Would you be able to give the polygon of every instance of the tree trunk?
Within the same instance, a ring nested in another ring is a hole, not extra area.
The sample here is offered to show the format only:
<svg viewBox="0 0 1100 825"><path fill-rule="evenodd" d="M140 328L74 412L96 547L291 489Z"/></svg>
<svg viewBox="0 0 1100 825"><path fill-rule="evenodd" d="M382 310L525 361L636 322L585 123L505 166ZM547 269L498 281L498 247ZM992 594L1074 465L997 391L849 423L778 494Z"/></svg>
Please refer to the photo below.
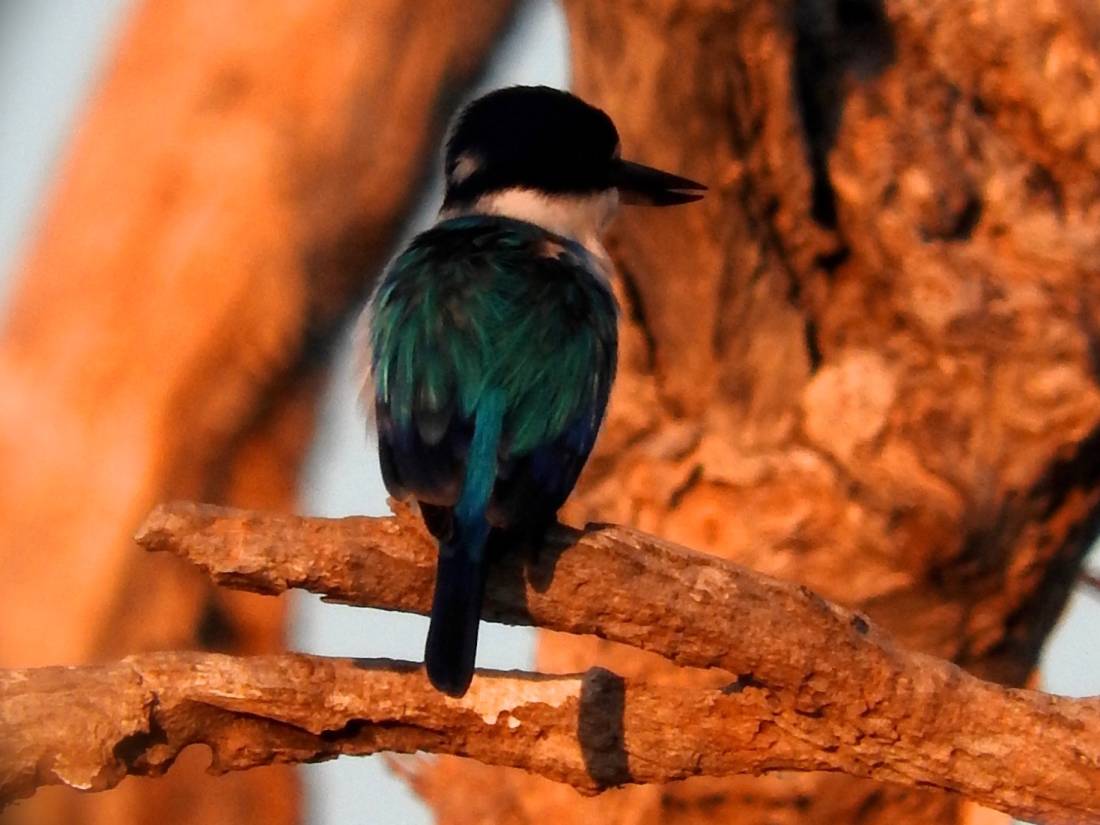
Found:
<svg viewBox="0 0 1100 825"><path fill-rule="evenodd" d="M621 370L604 433L567 519L621 521L798 582L871 615L907 646L950 658L984 677L1016 685L1027 681L1097 529L1100 497L1097 280L1100 143L1100 15L1071 0L1046 4L965 0L885 0L587 3L568 2L577 93L608 109L621 129L625 154L712 184L712 194L700 206L624 214L612 239L623 308ZM943 794L917 793L834 776L788 776L626 789L591 800L532 777L449 760L419 771L416 783L448 825L467 822L746 823L963 823L979 812ZM689 679L659 659L604 642L543 634L540 666L570 672L600 661L619 673L658 679Z"/></svg>
<svg viewBox="0 0 1100 825"><path fill-rule="evenodd" d="M461 89L473 79L512 9L509 0L464 6L438 0L413 5L396 0L253 3L172 0L139 7L80 129L33 250L15 286L0 345L0 666L75 664L156 649L193 647L254 653L283 649L283 602L214 590L198 573L168 557L151 557L135 549L130 535L155 502L189 496L269 509L293 507L299 466L310 435L323 358L395 241ZM110 795L80 796L54 788L7 813L13 823L130 824L297 822L297 791L289 768L272 768L219 780L203 777L203 755L191 753L162 781L132 781Z"/></svg>

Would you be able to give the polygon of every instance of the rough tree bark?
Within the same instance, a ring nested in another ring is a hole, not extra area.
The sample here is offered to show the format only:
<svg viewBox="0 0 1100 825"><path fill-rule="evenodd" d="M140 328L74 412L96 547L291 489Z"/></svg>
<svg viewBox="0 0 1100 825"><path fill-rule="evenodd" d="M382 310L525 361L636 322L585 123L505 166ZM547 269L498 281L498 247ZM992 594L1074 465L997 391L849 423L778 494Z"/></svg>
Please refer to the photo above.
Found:
<svg viewBox="0 0 1100 825"><path fill-rule="evenodd" d="M134 552L130 535L153 502L167 496L192 496L250 506L289 509L294 505L298 466L308 441L324 355L394 243L461 90L473 79L511 11L510 0L476 3L324 0L302 4L170 0L137 7L63 167L36 243L17 281L0 340L0 665L84 663L154 649L192 647L256 653L283 648L282 604L219 591L184 565ZM164 783L138 783L97 798L51 793L4 814L10 823L291 823L297 820L296 795L289 770L210 781L197 761Z"/></svg>
<svg viewBox="0 0 1100 825"><path fill-rule="evenodd" d="M381 660L345 661L302 656L233 657L175 652L134 656L105 667L0 670L0 806L54 781L85 790L112 789L126 774L160 776L189 744L206 744L217 773L262 765L384 751L462 754L492 765L516 766L590 793L625 784L783 770L829 770L905 785L945 788L1044 825L1080 825L1100 821L1100 703L1096 698L1066 699L980 680L945 660L904 650L862 615L828 602L809 590L617 525L593 525L582 531L561 530L533 557L512 556L495 567L487 588L486 617L596 636L654 652L679 665L708 669L668 685L625 679L604 669L563 676L482 672L461 700L432 690L419 665ZM344 602L426 613L430 607L437 548L418 518L405 507L393 518L312 519L188 504L157 509L137 539L147 550L168 550L196 563L220 583L273 595L300 585Z"/></svg>
<svg viewBox="0 0 1100 825"><path fill-rule="evenodd" d="M963 0L807 0L583 3L567 2L577 91L608 109L623 132L624 152L713 184L714 194L696 208L625 214L613 238L624 308L622 369L605 433L568 516L627 523L813 588L874 618L910 647L952 659L978 675L1011 684L1025 683L1097 527L1100 403L1096 377L1100 175L1100 16L1083 3ZM905 792L836 777L691 781L582 800L539 779L448 761L419 773L418 783L447 825L471 822L575 822L960 823L971 813L942 795ZM572 672L599 662L624 675L656 677L666 664L604 642L543 635L540 667Z"/></svg>

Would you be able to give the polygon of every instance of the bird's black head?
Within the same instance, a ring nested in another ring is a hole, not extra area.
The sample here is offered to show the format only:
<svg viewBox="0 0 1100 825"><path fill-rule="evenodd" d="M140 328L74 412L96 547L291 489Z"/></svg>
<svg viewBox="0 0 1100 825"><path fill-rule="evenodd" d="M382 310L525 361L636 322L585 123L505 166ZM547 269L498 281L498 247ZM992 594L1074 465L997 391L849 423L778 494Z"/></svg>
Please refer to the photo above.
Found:
<svg viewBox="0 0 1100 825"><path fill-rule="evenodd" d="M494 91L470 103L457 118L447 145L445 168L447 188L444 209L468 208L481 197L511 189L527 189L550 195L591 195L618 188L624 202L670 205L698 200L704 187L690 180L622 160L619 154L619 135L608 114L567 92L551 88L517 86Z"/></svg>

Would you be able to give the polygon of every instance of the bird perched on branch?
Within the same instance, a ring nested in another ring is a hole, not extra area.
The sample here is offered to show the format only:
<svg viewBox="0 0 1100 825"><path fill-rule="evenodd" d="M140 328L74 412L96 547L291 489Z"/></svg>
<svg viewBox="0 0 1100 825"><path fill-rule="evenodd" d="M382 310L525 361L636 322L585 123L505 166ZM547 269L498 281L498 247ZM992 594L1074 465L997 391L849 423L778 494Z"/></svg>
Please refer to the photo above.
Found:
<svg viewBox="0 0 1100 825"><path fill-rule="evenodd" d="M445 154L446 194L437 224L414 238L386 270L370 300L366 317L370 356L366 402L376 417L380 458L385 485L393 497L417 500L426 524L439 541L438 568L425 655L427 673L434 687L455 697L465 694L472 677L487 568L497 550L538 541L571 491L596 439L616 368L617 307L609 285L611 266L599 238L620 202L666 206L699 200L705 187L690 180L621 159L618 132L606 113L565 92L544 87L513 87L492 92L466 106L453 126Z"/></svg>

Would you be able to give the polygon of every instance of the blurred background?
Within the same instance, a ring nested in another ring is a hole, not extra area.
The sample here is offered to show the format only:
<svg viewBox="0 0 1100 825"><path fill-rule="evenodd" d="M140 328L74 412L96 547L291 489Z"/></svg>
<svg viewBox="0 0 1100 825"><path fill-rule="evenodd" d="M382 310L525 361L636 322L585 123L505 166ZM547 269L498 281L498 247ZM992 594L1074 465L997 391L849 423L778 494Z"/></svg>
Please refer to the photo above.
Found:
<svg viewBox="0 0 1100 825"><path fill-rule="evenodd" d="M371 442L355 398L358 389L348 323L374 274L395 247L431 222L441 197L437 147L447 118L461 102L492 88L517 83L570 87L569 33L563 9L548 0L489 5L465 18L437 3L421 11L457 33L424 32L395 4L326 4L313 14L282 2L257 15L186 2L144 7L130 0L5 0L0 6L0 300L15 306L3 345L21 351L0 363L0 412L9 417L3 450L7 485L22 485L0 508L11 532L36 535L35 549L7 555L2 664L13 667L103 659L149 648L198 645L247 652L280 648L284 630L292 648L323 654L419 659L426 623L422 618L325 604L308 595L274 601L210 592L187 571L162 569L168 560L134 560L124 539L151 502L171 494L329 516L384 513L387 508ZM303 767L302 821L311 825L360 822L430 822L431 812L380 756ZM1100 664L1092 642L1100 614L1096 592L1079 584L1041 654L1043 689L1073 696L1100 694ZM101 798L98 811L62 791L48 791L23 806L29 821L142 822L151 803L138 792L125 804ZM535 663L534 633L486 624L479 650L479 666L532 668ZM74 630L42 635L40 609L59 610L64 603L75 613ZM289 792L280 811L261 820L243 812L201 822L293 821L297 797ZM270 56L297 37L327 39L324 57L289 48L284 67ZM189 373L222 356L235 361L231 375ZM230 175L241 184L207 196L203 187ZM257 92L257 75L281 73L287 97L277 81ZM348 41L396 31L388 45ZM289 151L277 145L279 129L296 130ZM32 421L52 422L46 433L27 430ZM36 513L26 510L25 500L47 501ZM295 202L295 215L278 205L282 197Z"/></svg>

